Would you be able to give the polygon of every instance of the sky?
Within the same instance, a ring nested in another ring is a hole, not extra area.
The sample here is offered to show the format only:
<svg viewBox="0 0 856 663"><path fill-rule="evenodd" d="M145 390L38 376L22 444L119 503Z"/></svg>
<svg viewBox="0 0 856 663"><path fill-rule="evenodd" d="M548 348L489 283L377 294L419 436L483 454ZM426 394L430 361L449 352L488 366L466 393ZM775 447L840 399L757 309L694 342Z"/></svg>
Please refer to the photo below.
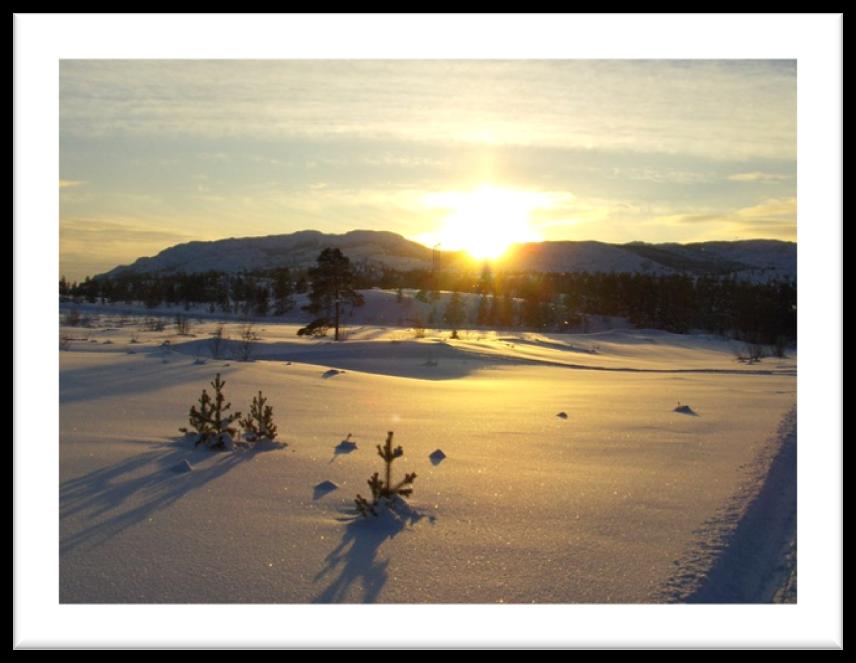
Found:
<svg viewBox="0 0 856 663"><path fill-rule="evenodd" d="M568 240L675 242L768 238L796 241L796 61L790 60L186 60L63 60L60 64L60 271L75 281L182 242L288 233L308 228L336 234L355 229L389 230L429 245L497 255L511 241Z"/></svg>

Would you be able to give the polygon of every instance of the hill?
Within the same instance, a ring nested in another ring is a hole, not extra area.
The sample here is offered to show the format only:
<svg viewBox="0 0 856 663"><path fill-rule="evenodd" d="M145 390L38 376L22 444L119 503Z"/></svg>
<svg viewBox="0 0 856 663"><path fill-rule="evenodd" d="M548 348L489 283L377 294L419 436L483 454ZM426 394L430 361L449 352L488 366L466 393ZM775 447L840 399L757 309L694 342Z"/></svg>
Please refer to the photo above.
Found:
<svg viewBox="0 0 856 663"><path fill-rule="evenodd" d="M777 278L796 279L796 243L771 240L747 240L726 242L648 244L644 243L613 244L591 241L550 241L513 245L494 267L501 270L539 272L634 272L665 275L682 273L723 275L730 274L753 281L764 281ZM433 254L430 248L392 232L356 230L341 234L325 234L311 229L283 235L189 242L166 249L152 257L141 257L130 265L116 267L102 276L150 273L194 273L211 271L234 272L270 269L280 267L298 268L313 265L322 248L337 247L354 261L384 266L403 271L432 268ZM445 268L454 268L468 260L462 252L439 252L439 264Z"/></svg>

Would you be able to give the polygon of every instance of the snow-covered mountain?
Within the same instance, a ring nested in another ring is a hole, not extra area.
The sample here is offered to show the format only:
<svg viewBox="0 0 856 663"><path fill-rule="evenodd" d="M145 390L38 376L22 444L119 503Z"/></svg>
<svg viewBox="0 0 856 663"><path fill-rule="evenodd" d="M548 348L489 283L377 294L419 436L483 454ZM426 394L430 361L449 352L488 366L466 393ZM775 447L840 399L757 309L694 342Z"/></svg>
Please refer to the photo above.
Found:
<svg viewBox="0 0 856 663"><path fill-rule="evenodd" d="M431 264L431 249L391 232L355 230L341 235L325 234L311 229L290 234L259 237L234 238L212 241L196 241L177 245L164 250L153 257L138 258L132 265L115 267L104 276L146 273L195 273L211 271L235 272L283 267L304 267L314 264L320 252L327 247L339 247L352 261L369 260L402 270L424 267Z"/></svg>
<svg viewBox="0 0 856 663"><path fill-rule="evenodd" d="M591 272L635 272L661 275L686 273L697 274L733 274L746 279L764 281L777 278L796 279L796 243L773 240L745 240L741 241L725 241L684 244L671 243L653 244L634 242L626 244L610 244L592 241L582 242L543 242L518 245L511 248L504 259L505 266L510 269L525 271L560 272L586 271Z"/></svg>
<svg viewBox="0 0 856 663"><path fill-rule="evenodd" d="M687 244L650 244L638 242L618 245L592 241L557 241L513 245L495 268L537 272L636 272L654 274L720 274L733 273L745 279L796 278L796 243L771 240L742 241ZM305 267L314 264L321 250L327 247L339 247L352 261L378 264L401 270L430 268L432 264L432 249L392 232L357 230L338 235L308 230L285 235L190 242L166 249L155 256L140 258L130 265L117 267L103 275L109 277L127 274L257 270L281 267ZM467 259L461 252L440 252L438 258L443 268L455 267Z"/></svg>

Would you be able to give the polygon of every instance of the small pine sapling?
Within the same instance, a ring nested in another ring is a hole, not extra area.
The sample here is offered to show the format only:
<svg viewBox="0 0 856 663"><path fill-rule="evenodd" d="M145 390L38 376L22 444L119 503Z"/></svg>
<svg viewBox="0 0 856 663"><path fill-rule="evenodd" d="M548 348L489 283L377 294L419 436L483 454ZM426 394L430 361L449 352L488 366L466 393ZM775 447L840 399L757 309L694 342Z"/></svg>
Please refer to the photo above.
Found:
<svg viewBox="0 0 856 663"><path fill-rule="evenodd" d="M409 497L413 491L411 487L416 477L415 473L406 474L403 480L393 485L391 479L391 470L392 462L403 455L403 450L400 445L393 450L392 445L393 432L389 431L384 447L377 445L378 455L385 461L385 481L380 480L379 473L375 472L367 482L372 492L372 501L370 502L358 494L355 500L357 511L365 517L378 515L375 508L380 504L382 500L388 504L398 496Z"/></svg>
<svg viewBox="0 0 856 663"><path fill-rule="evenodd" d="M189 413L189 421L190 425L197 434L197 438L195 442L197 446L202 443L207 443L212 431L212 401L206 389L203 390L199 400L199 409L195 405L191 407ZM178 430L186 435L189 431L188 428L183 427Z"/></svg>
<svg viewBox="0 0 856 663"><path fill-rule="evenodd" d="M250 441L258 441L262 439L275 440L277 433L277 428L273 421L272 407L266 404L267 400L259 390L258 396L254 396L248 415L239 421L245 432L245 438Z"/></svg>
<svg viewBox="0 0 856 663"><path fill-rule="evenodd" d="M230 425L239 418L242 413L225 414L230 408L232 403L227 403L222 392L225 382L220 379L221 374L217 373L215 379L211 384L214 389L214 400L204 388L199 400L199 410L195 405L191 407L189 416L190 424L196 431L198 435L196 446L204 442L211 448L225 449L238 431ZM180 428L180 432L188 433L188 428Z"/></svg>
<svg viewBox="0 0 856 663"><path fill-rule="evenodd" d="M225 398L222 392L225 382L220 380L220 374L217 373L215 379L211 384L214 389L215 396L212 414L212 432L209 444L210 448L225 448L229 442L236 436L237 430L230 425L240 418L241 413L226 414L226 411L230 409L232 403L225 403Z"/></svg>

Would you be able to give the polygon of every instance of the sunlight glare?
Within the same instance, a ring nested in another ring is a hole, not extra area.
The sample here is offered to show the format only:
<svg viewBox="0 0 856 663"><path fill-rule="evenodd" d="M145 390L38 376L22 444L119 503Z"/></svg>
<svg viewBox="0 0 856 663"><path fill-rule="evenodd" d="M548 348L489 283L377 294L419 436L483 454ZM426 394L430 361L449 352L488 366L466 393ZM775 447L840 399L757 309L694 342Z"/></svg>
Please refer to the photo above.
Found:
<svg viewBox="0 0 856 663"><path fill-rule="evenodd" d="M514 243L540 241L541 237L530 226L530 215L533 210L546 205L542 195L537 193L516 191L487 186L482 186L475 190L466 192L450 192L426 196L428 206L446 208L449 212L436 236L436 240L446 250L464 250L476 259L483 260L498 259Z"/></svg>

